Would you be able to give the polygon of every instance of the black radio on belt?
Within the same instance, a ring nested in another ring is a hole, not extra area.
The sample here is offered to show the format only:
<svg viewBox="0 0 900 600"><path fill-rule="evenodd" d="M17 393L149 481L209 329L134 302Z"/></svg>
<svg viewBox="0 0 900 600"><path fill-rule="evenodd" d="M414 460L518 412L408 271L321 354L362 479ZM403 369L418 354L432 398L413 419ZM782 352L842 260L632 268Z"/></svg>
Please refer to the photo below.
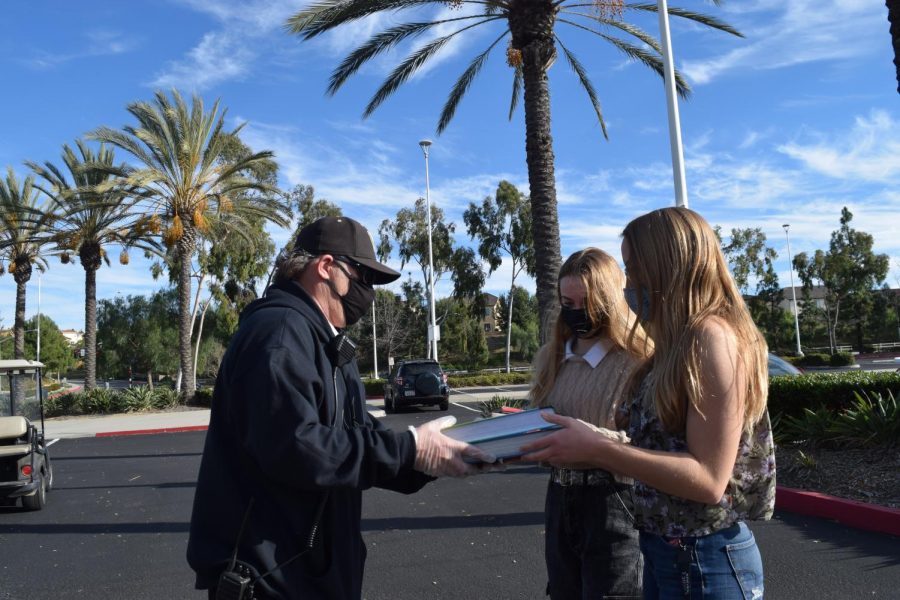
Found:
<svg viewBox="0 0 900 600"><path fill-rule="evenodd" d="M352 361L357 356L357 344L348 336L343 332L341 332L331 339L326 348L327 355L335 368L340 368Z"/></svg>

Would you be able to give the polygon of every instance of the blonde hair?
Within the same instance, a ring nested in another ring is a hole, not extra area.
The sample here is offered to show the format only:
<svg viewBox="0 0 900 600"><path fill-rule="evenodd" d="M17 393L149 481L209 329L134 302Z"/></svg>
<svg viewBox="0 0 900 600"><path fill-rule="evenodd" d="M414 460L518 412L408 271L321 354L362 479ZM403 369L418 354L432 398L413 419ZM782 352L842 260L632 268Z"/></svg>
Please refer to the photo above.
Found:
<svg viewBox="0 0 900 600"><path fill-rule="evenodd" d="M586 291L585 307L593 327L588 337L605 335L619 348L638 359L644 358L650 353L652 345L624 299L623 291L625 276L617 263L608 253L596 248L587 248L571 254L561 267L558 278L557 293L561 296L559 284L564 277L573 276L580 277ZM564 358L566 341L576 335L557 314L551 329L550 341L538 352L530 396L533 405L540 406L552 389Z"/></svg>
<svg viewBox="0 0 900 600"><path fill-rule="evenodd" d="M743 368L745 387L743 426L746 431L751 431L765 411L768 387L766 342L758 330L731 275L714 231L700 215L686 208L672 207L653 211L630 221L622 235L630 251L626 269L639 297L650 297L650 316L644 324L654 344L654 355L636 371L629 387L633 393L646 373L653 371L646 394L653 400L659 419L669 431L683 431L686 425L688 402L702 413L703 392L700 381L704 349L700 347L698 334L706 319L718 317L728 324L737 341L738 368Z"/></svg>

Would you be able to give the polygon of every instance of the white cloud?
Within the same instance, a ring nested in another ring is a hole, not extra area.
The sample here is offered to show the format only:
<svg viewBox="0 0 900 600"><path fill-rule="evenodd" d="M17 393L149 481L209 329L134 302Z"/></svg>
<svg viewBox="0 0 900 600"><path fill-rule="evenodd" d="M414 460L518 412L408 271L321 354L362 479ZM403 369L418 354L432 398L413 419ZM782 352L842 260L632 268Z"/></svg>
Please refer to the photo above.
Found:
<svg viewBox="0 0 900 600"><path fill-rule="evenodd" d="M724 54L704 59L684 59L681 69L692 82L698 85L705 84L726 73L740 73L747 70L776 69L817 61L833 61L859 58L868 55L882 46L878 37L870 34L885 22L884 6L868 0L792 0L788 2L735 3L726 5L724 9L731 17L726 16L747 38L741 41L729 40L729 46L734 48Z"/></svg>
<svg viewBox="0 0 900 600"><path fill-rule="evenodd" d="M103 30L90 30L83 35L89 40L87 46L81 49L70 52L60 53L40 52L35 56L23 62L34 69L51 69L72 61L96 57L122 54L133 50L139 46L139 38L118 32Z"/></svg>
<svg viewBox="0 0 900 600"><path fill-rule="evenodd" d="M256 55L242 40L227 32L212 32L204 35L200 43L190 51L185 59L171 63L164 72L160 73L152 82L153 87L170 88L187 88L197 90L206 89L218 83L242 77L246 74Z"/></svg>
<svg viewBox="0 0 900 600"><path fill-rule="evenodd" d="M872 111L868 117L856 117L852 130L829 138L818 133L820 141L806 144L791 142L777 147L780 152L803 163L807 168L836 179L886 183L894 183L900 175L900 123L883 111Z"/></svg>

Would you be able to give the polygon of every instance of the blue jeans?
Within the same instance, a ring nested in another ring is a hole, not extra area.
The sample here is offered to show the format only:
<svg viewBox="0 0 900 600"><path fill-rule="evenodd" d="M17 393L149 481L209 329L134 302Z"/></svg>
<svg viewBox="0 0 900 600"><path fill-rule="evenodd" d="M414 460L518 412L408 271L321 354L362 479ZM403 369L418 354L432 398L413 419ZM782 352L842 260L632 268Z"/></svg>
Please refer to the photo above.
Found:
<svg viewBox="0 0 900 600"><path fill-rule="evenodd" d="M681 538L677 541L669 540L658 535L640 532L640 546L644 559L644 600L673 599L759 600L763 598L764 587L762 561L753 534L742 521L708 536ZM679 558L685 566L682 570ZM686 594L685 585L689 588Z"/></svg>
<svg viewBox="0 0 900 600"><path fill-rule="evenodd" d="M635 599L641 598L641 555L638 543L638 533L633 524L631 486L612 481L599 485L572 485L564 486L551 482L548 487L545 509L546 530L545 556L549 580L546 593L554 600Z"/></svg>

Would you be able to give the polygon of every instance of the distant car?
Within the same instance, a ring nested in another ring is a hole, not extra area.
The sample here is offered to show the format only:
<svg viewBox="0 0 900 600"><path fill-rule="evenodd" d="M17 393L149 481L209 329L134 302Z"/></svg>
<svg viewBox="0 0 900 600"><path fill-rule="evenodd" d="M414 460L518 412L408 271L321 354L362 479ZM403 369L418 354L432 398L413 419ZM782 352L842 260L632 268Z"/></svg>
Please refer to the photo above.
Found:
<svg viewBox="0 0 900 600"><path fill-rule="evenodd" d="M447 411L449 407L449 388L446 375L438 362L430 359L405 360L397 364L386 382L384 394L385 410L389 412L394 412L403 406L422 405L436 405L443 411Z"/></svg>
<svg viewBox="0 0 900 600"><path fill-rule="evenodd" d="M796 376L802 374L802 371L783 359L769 352L768 357L768 373L770 377L777 376Z"/></svg>

